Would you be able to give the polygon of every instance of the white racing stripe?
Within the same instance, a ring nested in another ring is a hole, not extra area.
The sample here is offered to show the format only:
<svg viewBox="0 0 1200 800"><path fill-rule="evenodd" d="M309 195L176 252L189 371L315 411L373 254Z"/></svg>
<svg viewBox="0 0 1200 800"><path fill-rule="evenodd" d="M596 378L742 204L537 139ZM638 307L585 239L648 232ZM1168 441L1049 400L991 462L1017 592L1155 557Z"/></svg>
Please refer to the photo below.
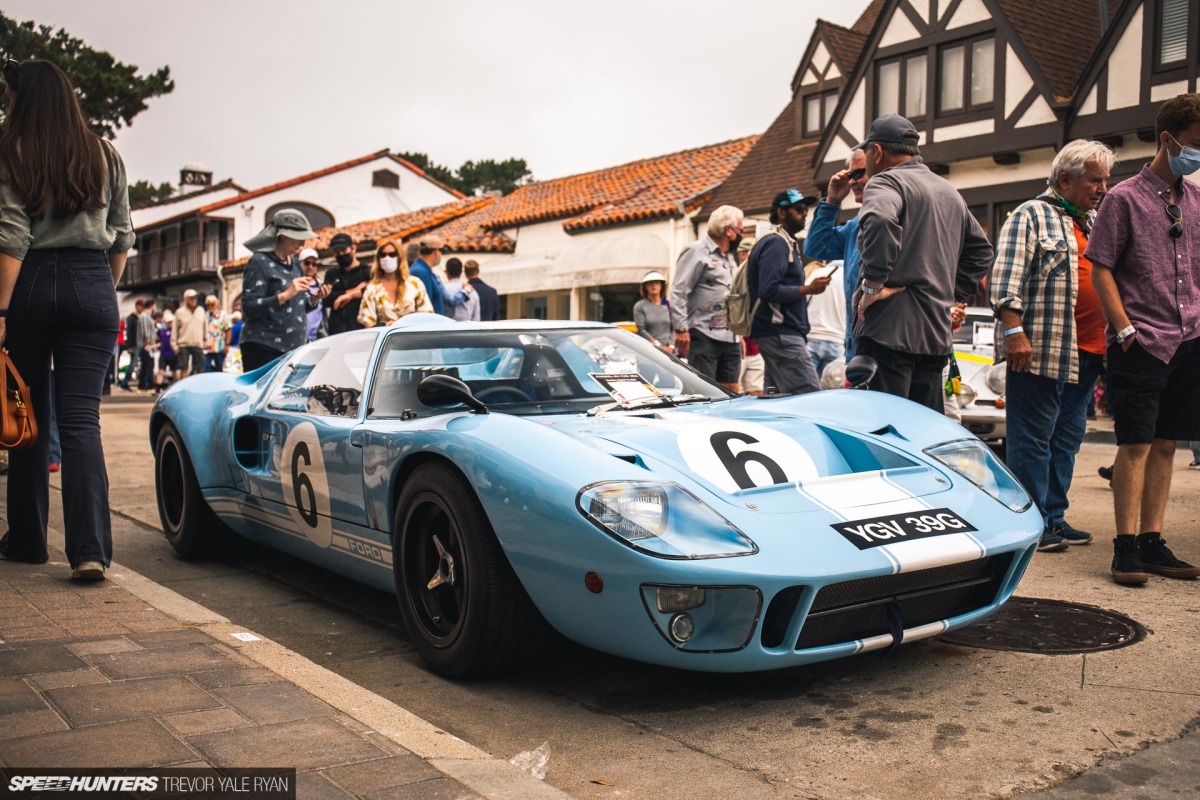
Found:
<svg viewBox="0 0 1200 800"><path fill-rule="evenodd" d="M850 521L927 510L933 506L889 479L886 469L817 479L798 483L797 490L843 521ZM954 533L875 547L893 563L893 573L923 569L982 558L987 551L977 538L968 533ZM873 502L863 503L864 498L871 498Z"/></svg>

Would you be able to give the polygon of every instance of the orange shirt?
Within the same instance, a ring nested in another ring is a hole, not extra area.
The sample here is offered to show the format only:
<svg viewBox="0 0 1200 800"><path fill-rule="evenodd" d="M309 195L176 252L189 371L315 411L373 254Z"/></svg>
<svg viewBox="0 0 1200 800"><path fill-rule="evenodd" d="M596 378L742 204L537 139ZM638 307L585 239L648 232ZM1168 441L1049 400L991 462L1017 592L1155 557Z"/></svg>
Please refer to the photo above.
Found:
<svg viewBox="0 0 1200 800"><path fill-rule="evenodd" d="M1084 255L1087 245L1087 238L1077 221L1074 225L1074 231L1078 252L1078 292L1075 309L1075 317L1078 348L1092 354L1103 355L1107 352L1105 336L1106 321L1100 301L1091 281L1092 264Z"/></svg>

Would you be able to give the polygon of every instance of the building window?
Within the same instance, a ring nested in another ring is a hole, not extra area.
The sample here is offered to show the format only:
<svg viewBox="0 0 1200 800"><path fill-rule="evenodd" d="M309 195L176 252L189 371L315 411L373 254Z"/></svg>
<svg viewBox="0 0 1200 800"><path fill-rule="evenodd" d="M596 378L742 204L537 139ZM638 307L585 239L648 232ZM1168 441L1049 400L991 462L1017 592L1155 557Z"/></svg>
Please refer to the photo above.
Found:
<svg viewBox="0 0 1200 800"><path fill-rule="evenodd" d="M993 36L967 42L961 42L941 48L939 52L939 100L938 109L940 114L951 114L977 110L991 106L994 100L995 58L995 41Z"/></svg>
<svg viewBox="0 0 1200 800"><path fill-rule="evenodd" d="M805 136L819 135L832 118L832 114L837 102L837 91L809 95L804 98L804 111L803 130Z"/></svg>
<svg viewBox="0 0 1200 800"><path fill-rule="evenodd" d="M891 114L902 114L911 120L925 118L927 111L926 91L927 83L927 56L924 52L882 62L877 65L876 98L876 116Z"/></svg>
<svg viewBox="0 0 1200 800"><path fill-rule="evenodd" d="M305 202L292 201L276 204L268 209L265 214L264 225L269 224L274 214L278 211L284 209L292 209L301 212L307 219L311 227L315 231L325 227L331 227L335 225L335 220L331 213L321 207Z"/></svg>
<svg viewBox="0 0 1200 800"><path fill-rule="evenodd" d="M399 175L389 170L376 170L372 174L372 186L391 189L400 189L400 179Z"/></svg>
<svg viewBox="0 0 1200 800"><path fill-rule="evenodd" d="M1160 0L1158 11L1158 26L1157 67L1164 67L1181 65L1187 61L1189 35L1192 25L1189 0Z"/></svg>

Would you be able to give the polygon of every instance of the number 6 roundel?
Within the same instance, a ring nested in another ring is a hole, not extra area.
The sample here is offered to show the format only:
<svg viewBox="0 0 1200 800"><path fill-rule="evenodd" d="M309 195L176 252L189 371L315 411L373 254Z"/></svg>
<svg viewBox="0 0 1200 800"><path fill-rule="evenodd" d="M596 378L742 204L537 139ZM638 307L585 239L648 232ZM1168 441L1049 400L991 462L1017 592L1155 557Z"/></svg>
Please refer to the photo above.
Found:
<svg viewBox="0 0 1200 800"><path fill-rule="evenodd" d="M311 422L301 422L290 431L284 444L279 465L284 502L288 509L298 531L322 548L328 548L332 541L328 482L317 430Z"/></svg>
<svg viewBox="0 0 1200 800"><path fill-rule="evenodd" d="M673 418L672 423L678 425L677 444L684 459L690 469L720 489L729 493L760 486L767 486L807 480L818 476L818 470L811 456L799 443L782 433L752 422L725 420L698 420L680 424L682 420Z"/></svg>

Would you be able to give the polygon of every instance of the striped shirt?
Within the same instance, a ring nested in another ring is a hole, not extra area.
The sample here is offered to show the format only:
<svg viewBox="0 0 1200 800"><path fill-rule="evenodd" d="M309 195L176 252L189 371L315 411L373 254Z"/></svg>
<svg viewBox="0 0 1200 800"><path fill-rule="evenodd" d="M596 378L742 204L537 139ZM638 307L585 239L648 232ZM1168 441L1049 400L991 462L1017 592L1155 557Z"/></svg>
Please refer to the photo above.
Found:
<svg viewBox="0 0 1200 800"><path fill-rule="evenodd" d="M1074 232L1074 219L1046 193L1051 203L1039 198L1025 202L1015 209L1003 226L996 247L996 258L990 281L990 298L995 312L1007 308L1021 313L1023 329L1032 349L1031 372L1047 378L1074 383L1079 380L1079 364L1074 311L1078 295L1078 249ZM1004 359L1005 341L1002 325L997 325L995 331L996 361Z"/></svg>

